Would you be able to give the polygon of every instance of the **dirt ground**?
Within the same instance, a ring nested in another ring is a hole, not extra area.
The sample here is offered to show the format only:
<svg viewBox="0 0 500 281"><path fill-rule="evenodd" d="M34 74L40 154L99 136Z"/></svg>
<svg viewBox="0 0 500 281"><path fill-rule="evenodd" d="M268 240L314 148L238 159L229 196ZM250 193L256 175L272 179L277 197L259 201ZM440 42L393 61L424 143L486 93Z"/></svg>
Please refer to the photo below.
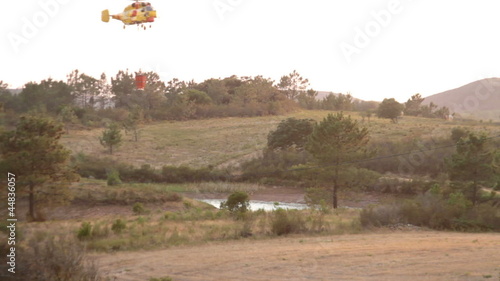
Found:
<svg viewBox="0 0 500 281"><path fill-rule="evenodd" d="M167 249L163 250L138 252L120 252L112 254L101 254L93 256L99 265L101 273L113 280L148 280L152 277L170 277L176 281L243 280L473 280L500 280L500 235L487 233L478 234L426 231L384 230L375 233L318 237L294 237L259 240L249 239Z"/></svg>

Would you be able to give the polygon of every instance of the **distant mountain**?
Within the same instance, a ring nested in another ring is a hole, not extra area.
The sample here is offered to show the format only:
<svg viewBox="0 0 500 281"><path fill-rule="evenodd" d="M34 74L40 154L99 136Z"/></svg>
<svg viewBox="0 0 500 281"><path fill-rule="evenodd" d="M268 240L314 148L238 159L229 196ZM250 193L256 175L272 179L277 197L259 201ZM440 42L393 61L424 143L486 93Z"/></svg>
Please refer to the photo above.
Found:
<svg viewBox="0 0 500 281"><path fill-rule="evenodd" d="M6 89L9 91L14 95L18 94L23 90L21 89Z"/></svg>
<svg viewBox="0 0 500 281"><path fill-rule="evenodd" d="M317 97L316 95L316 100L321 100L325 98L329 95L332 94L336 96L342 94L346 95L348 93L335 93L331 91L330 92L326 91L317 91L318 93ZM363 101L363 100L353 97L353 101Z"/></svg>
<svg viewBox="0 0 500 281"><path fill-rule="evenodd" d="M440 107L445 106L449 108L451 112L457 113L465 117L474 117L484 119L500 119L500 78L488 78L473 82L455 89L450 90L426 97L423 103L425 106L432 102Z"/></svg>
<svg viewBox="0 0 500 281"><path fill-rule="evenodd" d="M333 94L338 95L338 93L334 93L330 91L331 92L325 91L318 91L318 94L316 98L317 100L321 100L330 94Z"/></svg>

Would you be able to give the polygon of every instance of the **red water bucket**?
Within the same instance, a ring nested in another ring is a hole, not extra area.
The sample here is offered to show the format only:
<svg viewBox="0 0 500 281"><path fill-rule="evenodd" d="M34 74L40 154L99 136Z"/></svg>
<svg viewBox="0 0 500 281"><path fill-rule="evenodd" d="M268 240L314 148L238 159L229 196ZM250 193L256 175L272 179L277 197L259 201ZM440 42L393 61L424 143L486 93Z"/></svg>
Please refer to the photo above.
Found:
<svg viewBox="0 0 500 281"><path fill-rule="evenodd" d="M147 78L146 75L140 74L136 74L135 81L137 91L138 90L144 90L144 89L146 85Z"/></svg>

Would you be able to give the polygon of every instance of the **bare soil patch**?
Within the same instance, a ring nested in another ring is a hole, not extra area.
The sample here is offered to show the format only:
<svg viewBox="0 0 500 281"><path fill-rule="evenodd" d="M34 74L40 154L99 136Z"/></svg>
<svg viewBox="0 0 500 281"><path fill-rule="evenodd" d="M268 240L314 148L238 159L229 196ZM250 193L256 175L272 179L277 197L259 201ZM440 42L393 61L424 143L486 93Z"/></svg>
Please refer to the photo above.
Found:
<svg viewBox="0 0 500 281"><path fill-rule="evenodd" d="M294 237L264 240L245 240L225 242L144 252L120 252L112 254L100 254L94 256L99 265L101 273L113 280L147 280L152 277L160 277L171 276L175 281L220 280L489 280L498 280L500 276L500 234L485 233L477 234L428 231L401 231L393 232L386 230L378 233L316 237Z"/></svg>

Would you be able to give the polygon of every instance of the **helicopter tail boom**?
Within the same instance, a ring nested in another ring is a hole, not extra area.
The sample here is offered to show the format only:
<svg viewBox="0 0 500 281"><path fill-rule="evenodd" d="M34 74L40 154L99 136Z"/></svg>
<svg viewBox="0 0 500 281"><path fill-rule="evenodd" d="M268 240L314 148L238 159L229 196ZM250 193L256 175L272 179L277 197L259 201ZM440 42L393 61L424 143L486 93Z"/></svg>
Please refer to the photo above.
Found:
<svg viewBox="0 0 500 281"><path fill-rule="evenodd" d="M101 20L104 22L109 22L110 17L109 12L109 10L105 9L107 10L103 10L101 16Z"/></svg>

